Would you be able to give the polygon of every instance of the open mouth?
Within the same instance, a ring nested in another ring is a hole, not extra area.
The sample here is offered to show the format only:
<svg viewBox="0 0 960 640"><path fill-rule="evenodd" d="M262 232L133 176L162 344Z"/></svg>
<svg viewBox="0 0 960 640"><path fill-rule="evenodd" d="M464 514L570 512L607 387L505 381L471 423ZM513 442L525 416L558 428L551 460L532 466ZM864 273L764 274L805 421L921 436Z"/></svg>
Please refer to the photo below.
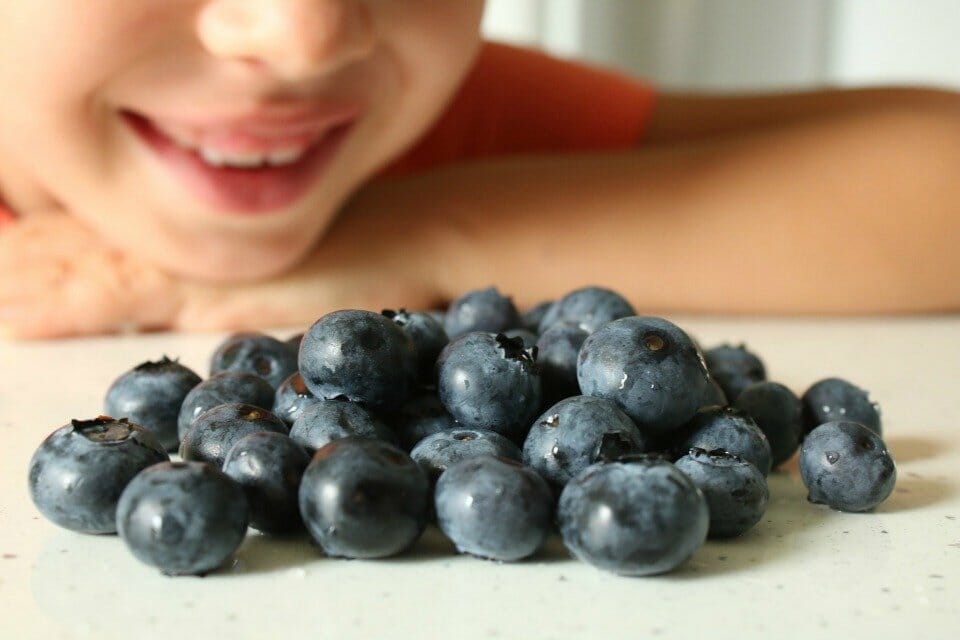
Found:
<svg viewBox="0 0 960 640"><path fill-rule="evenodd" d="M356 121L356 115L331 123L319 130L293 132L289 135L264 137L245 135L197 135L177 126L156 122L140 114L125 110L120 113L124 120L160 161L196 196L219 211L235 214L263 214L280 211L292 205L305 195L322 176Z"/></svg>

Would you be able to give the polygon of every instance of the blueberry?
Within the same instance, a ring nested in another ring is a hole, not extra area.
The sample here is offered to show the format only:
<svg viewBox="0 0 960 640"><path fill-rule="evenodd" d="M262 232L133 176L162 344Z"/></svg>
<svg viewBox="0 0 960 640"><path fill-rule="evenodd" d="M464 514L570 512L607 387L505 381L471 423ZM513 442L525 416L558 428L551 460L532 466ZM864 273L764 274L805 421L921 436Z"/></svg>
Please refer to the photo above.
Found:
<svg viewBox="0 0 960 640"><path fill-rule="evenodd" d="M156 362L144 362L118 378L107 391L104 406L104 414L128 419L131 423L140 425L152 432L167 450L176 450L179 443L177 423L180 409L188 393L201 382L201 378L191 370L175 360L166 357Z"/></svg>
<svg viewBox="0 0 960 640"><path fill-rule="evenodd" d="M554 324L541 334L536 344L538 351L537 360L541 375L544 399L548 404L553 404L565 398L581 394L577 378L577 360L580 348L589 334L578 326L570 323L559 322Z"/></svg>
<svg viewBox="0 0 960 640"><path fill-rule="evenodd" d="M218 347L211 358L210 371L211 375L229 371L251 373L264 379L274 388L278 387L284 380L297 371L297 351L289 343L280 341L270 336L259 333L240 333L230 337Z"/></svg>
<svg viewBox="0 0 960 640"><path fill-rule="evenodd" d="M521 322L520 326L536 334L539 333L539 328L544 316L550 308L554 305L554 301L544 301L531 308L521 316Z"/></svg>
<svg viewBox="0 0 960 640"><path fill-rule="evenodd" d="M531 349L537 344L538 336L534 333L524 328L515 328L504 331L503 334L507 337L512 339L515 338L521 338L524 349Z"/></svg>
<svg viewBox="0 0 960 640"><path fill-rule="evenodd" d="M423 468L432 483L447 469L460 461L481 456L495 456L518 461L522 458L519 448L507 438L493 431L474 429L457 429L438 432L423 439L411 451L411 458Z"/></svg>
<svg viewBox="0 0 960 640"><path fill-rule="evenodd" d="M44 516L59 526L78 532L98 534L115 532L117 503L126 485L141 471L151 465L169 459L164 448L151 432L127 421L102 416L90 421L74 420L50 434L40 445L30 461L28 477L29 490L34 504Z"/></svg>
<svg viewBox="0 0 960 640"><path fill-rule="evenodd" d="M405 333L410 337L416 353L417 369L418 376L421 384L429 386L435 386L436 380L435 364L439 354L449 341L443 325L427 313L409 312L403 309L396 311L386 309L381 314L394 322Z"/></svg>
<svg viewBox="0 0 960 640"><path fill-rule="evenodd" d="M230 449L224 461L223 472L243 488L249 508L250 526L261 531L271 533L284 533L300 529L302 525L298 504L298 491L301 478L311 459L303 448L286 436L275 432L256 432L243 437Z"/></svg>
<svg viewBox="0 0 960 640"><path fill-rule="evenodd" d="M271 431L286 435L288 430L285 424L278 418L262 408L242 403L227 403L212 408L200 415L181 443L179 453L184 460L192 460L210 463L221 468L227 454L237 441L249 434L260 431Z"/></svg>
<svg viewBox="0 0 960 640"><path fill-rule="evenodd" d="M445 329L450 341L472 332L500 332L521 326L521 320L513 301L508 297L502 296L494 286L486 289L470 291L453 302L447 311L445 318Z"/></svg>
<svg viewBox="0 0 960 640"><path fill-rule="evenodd" d="M802 445L799 460L801 477L809 492L808 498L811 502L824 504L841 511L860 512L872 509L886 499L893 491L896 480L896 469L895 464L883 441L878 434L860 423L844 421L834 421L821 424L808 434Z"/></svg>
<svg viewBox="0 0 960 640"><path fill-rule="evenodd" d="M237 372L225 372L211 377L194 387L187 395L180 410L178 418L178 439L183 440L196 418L202 413L216 406L227 403L238 402L249 404L268 410L272 409L275 391L268 382L256 375Z"/></svg>
<svg viewBox="0 0 960 640"><path fill-rule="evenodd" d="M720 449L741 457L755 465L765 477L771 469L771 449L766 437L750 416L739 410L729 407L708 407L698 412L685 429L685 435L674 449L678 458L694 447L709 451Z"/></svg>
<svg viewBox="0 0 960 640"><path fill-rule="evenodd" d="M705 387L709 382L705 366L693 342L679 327L661 318L647 317L627 317L608 323L587 338L582 345L578 358L577 377L583 394L602 397L612 400L634 421L643 433L668 434L681 428L701 406Z"/></svg>
<svg viewBox="0 0 960 640"><path fill-rule="evenodd" d="M301 375L297 372L288 377L276 390L272 413L283 420L288 426L292 426L305 407L321 401L310 392L306 386Z"/></svg>
<svg viewBox="0 0 960 640"><path fill-rule="evenodd" d="M534 554L543 544L552 525L553 497L549 486L537 473L513 460L486 456L481 456L460 461L445 471L437 483L435 494L435 507L439 527L460 552L500 561L517 561Z"/></svg>
<svg viewBox="0 0 960 640"><path fill-rule="evenodd" d="M700 404L700 408L712 406L728 406L729 402L726 395L716 380L712 376L708 376L707 384L704 390Z"/></svg>
<svg viewBox="0 0 960 640"><path fill-rule="evenodd" d="M436 395L428 392L412 397L396 412L390 416L390 423L398 437L401 446L408 451L427 436L443 431L458 428L457 424L444 407Z"/></svg>
<svg viewBox="0 0 960 640"><path fill-rule="evenodd" d="M822 423L834 421L850 421L860 423L878 435L882 435L879 405L870 401L868 392L843 379L837 378L827 378L812 385L802 396L803 426L803 437Z"/></svg>
<svg viewBox="0 0 960 640"><path fill-rule="evenodd" d="M151 466L131 481L121 496L116 515L116 524L119 534L135 557L169 575L202 575L221 566L240 545L246 533L248 518L247 502L240 486L213 466L197 462L166 462Z"/></svg>
<svg viewBox="0 0 960 640"><path fill-rule="evenodd" d="M396 435L375 416L358 404L340 399L332 399L319 401L303 410L290 430L290 437L311 454L333 440L349 437L377 438L393 444L397 443Z"/></svg>
<svg viewBox="0 0 960 640"><path fill-rule="evenodd" d="M495 335L475 331L453 341L443 350L438 361L438 391L441 402L459 424L466 428L494 430L518 442L525 436L527 427L539 408L541 399L541 383L536 364L536 351L525 349L520 339L510 339L502 334Z"/></svg>
<svg viewBox="0 0 960 640"><path fill-rule="evenodd" d="M607 323L618 319L636 315L635 308L621 296L613 291L598 287L585 287L569 293L548 309L541 321L539 329L540 334L544 333L549 327L558 322L568 322L580 327L589 334L594 332Z"/></svg>
<svg viewBox="0 0 960 640"><path fill-rule="evenodd" d="M791 458L798 448L801 434L801 402L789 388L776 382L765 381L752 384L741 392L733 406L750 415L767 438L771 449L772 468L776 468Z"/></svg>
<svg viewBox="0 0 960 640"><path fill-rule="evenodd" d="M710 521L708 536L712 538L734 537L743 534L759 522L766 510L769 499L769 492L766 480L761 472L751 463L720 449L709 451L695 448L675 463L676 467L690 478L703 493L707 502Z"/></svg>
<svg viewBox="0 0 960 640"><path fill-rule="evenodd" d="M438 322L441 326L445 326L446 316L445 310L435 310L429 310L424 312Z"/></svg>
<svg viewBox="0 0 960 640"><path fill-rule="evenodd" d="M534 422L523 445L523 462L535 470L554 486L561 488L574 476L588 466L605 458L615 458L620 454L643 452L649 449L649 444L628 416L613 403L602 398L586 396L575 396L563 400L551 407Z"/></svg>
<svg viewBox="0 0 960 640"><path fill-rule="evenodd" d="M300 371L307 386L316 397L331 398L341 395L377 411L394 409L400 406L415 388L416 362L417 357L413 342L393 321L379 314L366 311L344 310L329 313L318 320L306 333L300 351Z"/></svg>
<svg viewBox="0 0 960 640"><path fill-rule="evenodd" d="M703 355L711 376L717 381L729 401L734 402L744 388L754 383L766 380L766 371L762 360L755 354L748 350L744 344L737 346L726 344L706 350Z"/></svg>
<svg viewBox="0 0 960 640"><path fill-rule="evenodd" d="M372 439L345 438L334 441L317 451L303 476L299 492L300 513L309 532L327 555L352 558L380 558L400 553L412 545L420 535L428 521L429 499L429 484L423 471L406 453L383 441Z"/></svg>
<svg viewBox="0 0 960 640"><path fill-rule="evenodd" d="M558 506L558 521L564 544L577 558L601 569L625 575L650 575L670 571L682 564L704 543L709 525L708 507L703 494L689 478L668 462L656 457L639 456L630 462L599 463L586 468L569 482L562 491Z"/></svg>

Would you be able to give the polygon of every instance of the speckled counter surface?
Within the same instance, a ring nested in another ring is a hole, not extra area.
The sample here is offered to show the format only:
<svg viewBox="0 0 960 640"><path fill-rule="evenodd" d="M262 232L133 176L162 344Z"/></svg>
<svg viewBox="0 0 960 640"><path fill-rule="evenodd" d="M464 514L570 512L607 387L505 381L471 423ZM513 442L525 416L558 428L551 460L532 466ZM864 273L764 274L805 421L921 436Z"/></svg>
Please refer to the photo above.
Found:
<svg viewBox="0 0 960 640"><path fill-rule="evenodd" d="M26 469L33 450L49 432L73 418L93 417L100 412L103 393L115 376L138 362L169 353L205 375L208 356L222 336L161 335L52 343L0 344L0 428L4 452L0 476L0 638L292 638L455 639L470 638L770 638L960 638L960 316L917 319L829 320L769 320L672 317L705 345L744 341L766 359L770 376L801 393L813 381L831 375L845 376L867 389L882 406L886 441L899 466L896 493L873 514L844 514L807 503L794 460L770 477L771 505L763 521L746 536L731 542L708 542L683 569L667 576L633 579L606 574L571 559L556 538L532 561L507 566L455 555L439 531L429 530L410 554L381 562L325 559L302 538L282 541L250 534L230 566L205 578L168 578L136 561L116 536L85 536L61 530L39 517L26 490Z"/></svg>

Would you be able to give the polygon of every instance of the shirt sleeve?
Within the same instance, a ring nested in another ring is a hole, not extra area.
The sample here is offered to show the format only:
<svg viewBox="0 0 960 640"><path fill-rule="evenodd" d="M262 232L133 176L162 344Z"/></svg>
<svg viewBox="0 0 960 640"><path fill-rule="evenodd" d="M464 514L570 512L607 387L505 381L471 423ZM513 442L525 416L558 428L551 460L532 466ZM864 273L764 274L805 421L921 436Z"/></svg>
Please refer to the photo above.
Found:
<svg viewBox="0 0 960 640"><path fill-rule="evenodd" d="M532 50L499 44L485 43L472 70L440 119L413 147L382 172L382 176L395 176L424 170L448 163L499 155L609 150L633 147L639 144L654 109L655 91L651 85L625 75L579 63L561 60Z"/></svg>

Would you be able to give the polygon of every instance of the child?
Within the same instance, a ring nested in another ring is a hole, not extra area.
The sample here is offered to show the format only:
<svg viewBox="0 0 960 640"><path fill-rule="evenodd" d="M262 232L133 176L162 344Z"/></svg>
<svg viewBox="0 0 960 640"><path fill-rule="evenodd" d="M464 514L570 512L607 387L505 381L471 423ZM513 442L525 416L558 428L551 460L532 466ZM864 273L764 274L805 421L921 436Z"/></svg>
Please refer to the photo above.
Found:
<svg viewBox="0 0 960 640"><path fill-rule="evenodd" d="M127 0L95 3L39 0L0 4L0 82L7 94L0 107L0 192L7 221L0 233L0 332L14 337L50 337L138 329L217 330L305 324L337 308L434 307L471 288L495 283L524 307L585 284L600 284L620 291L645 313L703 312L863 313L948 311L960 308L960 180L960 96L946 91L892 89L726 98L658 94L639 81L517 49L480 42L481 0Z"/></svg>

